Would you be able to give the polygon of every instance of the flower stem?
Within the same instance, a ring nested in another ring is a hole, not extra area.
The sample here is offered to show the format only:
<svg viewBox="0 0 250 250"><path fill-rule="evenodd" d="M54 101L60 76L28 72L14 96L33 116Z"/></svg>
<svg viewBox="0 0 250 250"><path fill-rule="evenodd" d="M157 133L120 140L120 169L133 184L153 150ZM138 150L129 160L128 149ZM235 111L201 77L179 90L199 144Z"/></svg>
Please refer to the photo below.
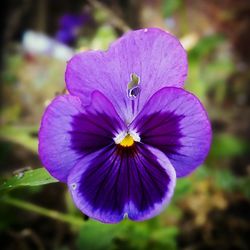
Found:
<svg viewBox="0 0 250 250"><path fill-rule="evenodd" d="M26 210L37 213L44 216L61 221L67 223L77 226L81 226L85 223L84 222L82 218L69 215L61 213L57 211L48 209L43 207L38 206L28 202L6 196L0 199L0 201L13 206Z"/></svg>

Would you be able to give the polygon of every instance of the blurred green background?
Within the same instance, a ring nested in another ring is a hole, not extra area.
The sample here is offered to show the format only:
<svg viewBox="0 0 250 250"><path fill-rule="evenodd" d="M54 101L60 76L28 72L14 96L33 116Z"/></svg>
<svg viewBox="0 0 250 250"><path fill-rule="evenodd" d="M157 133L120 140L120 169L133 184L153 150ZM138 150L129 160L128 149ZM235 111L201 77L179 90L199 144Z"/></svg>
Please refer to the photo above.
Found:
<svg viewBox="0 0 250 250"><path fill-rule="evenodd" d="M74 53L91 49L106 49L110 43L127 31L144 27L159 27L176 35L181 41L188 53L189 61L189 70L186 88L197 95L207 108L213 126L213 141L211 151L204 165L187 178L178 180L174 197L170 205L162 214L148 221L137 223L126 220L117 225L108 225L93 221L80 213L75 207L65 185L58 183L45 185L48 176L43 176L45 182L30 186L0 192L0 248L4 250L56 250L139 249L196 250L217 249L248 250L250 245L250 183L249 178L250 168L250 0L137 0L75 1L65 0L9 0L3 18L5 26L2 32L1 62L0 178L2 182L14 175L16 179L21 178L25 171L42 167L37 154L37 133L41 116L45 107L54 96L64 92L64 73L66 62ZM27 182L36 180L33 174L26 178Z"/></svg>

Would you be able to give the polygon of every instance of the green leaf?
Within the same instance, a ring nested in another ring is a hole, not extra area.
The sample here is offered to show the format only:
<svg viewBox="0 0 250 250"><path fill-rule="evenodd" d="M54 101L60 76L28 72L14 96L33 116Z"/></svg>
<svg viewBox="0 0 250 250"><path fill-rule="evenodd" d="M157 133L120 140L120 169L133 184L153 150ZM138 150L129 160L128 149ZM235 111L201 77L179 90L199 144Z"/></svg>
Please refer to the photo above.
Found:
<svg viewBox="0 0 250 250"><path fill-rule="evenodd" d="M23 172L20 172L6 181L1 184L0 187L0 192L24 186L38 186L57 182L57 180L52 177L44 168L40 168L36 169Z"/></svg>

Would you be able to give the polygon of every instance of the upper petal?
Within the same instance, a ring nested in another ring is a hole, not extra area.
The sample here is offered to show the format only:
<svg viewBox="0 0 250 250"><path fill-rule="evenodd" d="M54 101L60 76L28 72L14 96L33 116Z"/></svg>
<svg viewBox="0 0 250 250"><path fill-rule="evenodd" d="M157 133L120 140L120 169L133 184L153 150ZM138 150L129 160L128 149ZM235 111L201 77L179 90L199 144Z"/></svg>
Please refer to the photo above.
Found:
<svg viewBox="0 0 250 250"><path fill-rule="evenodd" d="M157 28L146 29L129 32L112 44L107 52L93 51L80 53L74 56L68 63L65 78L69 92L80 97L83 101L87 101L92 91L97 89L104 93L113 104L119 115L129 123L138 112L139 112L151 95L161 88L168 86L182 87L186 78L187 72L187 62L186 53L178 40L172 35ZM131 81L132 72L139 76L139 83L140 93L136 99L132 99L128 98L128 85Z"/></svg>
<svg viewBox="0 0 250 250"><path fill-rule="evenodd" d="M211 126L206 112L202 105L196 97L183 89L169 87L171 88L164 88L155 93L147 103L140 114L135 118L130 127L138 133L141 139L141 142L152 146L159 149L166 154L176 171L177 177L185 176L191 172L203 162L209 151L211 140Z"/></svg>
<svg viewBox="0 0 250 250"><path fill-rule="evenodd" d="M93 152L113 143L113 138L121 131L125 130L125 125L114 109L111 103L100 92L96 91L92 93L91 102L88 106L83 107L80 98L70 95L59 96L53 100L44 113L39 133L39 155L43 164L51 174L53 176L61 181L66 181L70 171L81 158L85 155Z"/></svg>
<svg viewBox="0 0 250 250"><path fill-rule="evenodd" d="M116 223L122 220L126 216L133 220L143 220L151 218L160 212L167 204L172 196L176 178L174 170L166 156L158 150L141 144L137 144L133 147L124 148L117 146L107 146L99 151L85 157L78 163L70 174L68 180L68 184L73 198L78 208L84 213L93 218L106 223Z"/></svg>

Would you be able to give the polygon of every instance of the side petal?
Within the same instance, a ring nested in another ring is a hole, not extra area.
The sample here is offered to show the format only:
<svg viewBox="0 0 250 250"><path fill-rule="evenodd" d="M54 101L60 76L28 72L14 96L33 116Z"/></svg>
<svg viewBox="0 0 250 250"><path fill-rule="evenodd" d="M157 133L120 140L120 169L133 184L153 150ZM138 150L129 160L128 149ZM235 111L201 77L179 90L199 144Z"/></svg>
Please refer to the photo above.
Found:
<svg viewBox="0 0 250 250"><path fill-rule="evenodd" d="M112 44L107 52L93 51L80 53L76 55L68 62L66 71L65 78L69 92L74 95L79 96L83 101L88 99L92 91L97 89L102 92L110 99L120 116L129 123L133 118L141 109L152 94L163 87L171 86L182 87L186 78L187 72L187 60L186 53L178 40L172 35L164 31L157 28L149 28L140 30L129 32ZM136 74L139 82L137 94L137 98L128 98L128 85L132 80L132 74Z"/></svg>
<svg viewBox="0 0 250 250"><path fill-rule="evenodd" d="M160 212L168 203L173 194L176 178L174 170L166 156L158 150L141 144L137 144L133 147L125 148L111 145L83 158L75 167L68 177L68 185L74 201L79 209L84 213L90 217L105 223L116 223L127 217L133 220L143 220L151 218Z"/></svg>
<svg viewBox="0 0 250 250"><path fill-rule="evenodd" d="M159 149L166 154L176 171L177 177L181 177L190 173L201 164L203 163L209 151L211 140L211 126L206 112L199 100L192 94L180 88L163 88L153 95L147 103L140 114L135 119L130 126L132 130L134 130L141 136L141 142Z"/></svg>
<svg viewBox="0 0 250 250"><path fill-rule="evenodd" d="M43 116L39 132L39 155L42 162L45 167L51 174L53 176L61 181L66 182L68 176L70 171L81 158L85 155L93 152L105 146L113 143L113 139L120 131L124 130L124 124L114 109L111 103L100 92L96 91L92 93L91 100L91 104L83 108L81 101L78 97L67 95L56 97L47 108Z"/></svg>

